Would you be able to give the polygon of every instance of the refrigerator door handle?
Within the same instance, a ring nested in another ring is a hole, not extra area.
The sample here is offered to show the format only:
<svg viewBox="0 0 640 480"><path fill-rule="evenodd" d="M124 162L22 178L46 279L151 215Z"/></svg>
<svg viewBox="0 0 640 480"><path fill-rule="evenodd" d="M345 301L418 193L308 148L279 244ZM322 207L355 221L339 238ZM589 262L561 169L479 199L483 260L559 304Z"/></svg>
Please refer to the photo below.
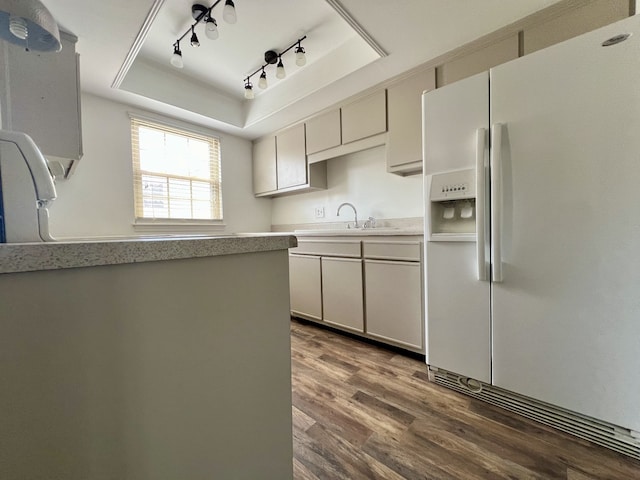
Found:
<svg viewBox="0 0 640 480"><path fill-rule="evenodd" d="M503 277L502 260L501 256L502 224L501 212L502 208L502 136L504 125L499 123L492 124L491 131L491 173L490 177L491 185L491 222L492 278L492 282L503 282Z"/></svg>
<svg viewBox="0 0 640 480"><path fill-rule="evenodd" d="M485 162L486 138L487 133L485 128L478 128L476 131L476 237L477 259L477 276L479 281L488 281L485 253L486 237L486 210L486 185Z"/></svg>

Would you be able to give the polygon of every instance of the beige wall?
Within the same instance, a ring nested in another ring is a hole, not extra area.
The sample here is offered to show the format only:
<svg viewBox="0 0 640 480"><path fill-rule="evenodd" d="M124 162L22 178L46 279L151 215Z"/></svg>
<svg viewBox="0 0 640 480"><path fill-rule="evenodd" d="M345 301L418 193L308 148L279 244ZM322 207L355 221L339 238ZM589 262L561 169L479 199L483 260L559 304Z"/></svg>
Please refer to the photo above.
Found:
<svg viewBox="0 0 640 480"><path fill-rule="evenodd" d="M52 233L56 238L121 235L136 235L133 225L134 213L131 156L130 123L128 112L136 110L131 107L86 93L82 97L82 115L84 155L71 178L57 183L58 197L50 209ZM212 132L221 139L224 219L226 226L224 233L255 231L268 231L271 223L271 201L254 198L252 188L251 142L231 135Z"/></svg>
<svg viewBox="0 0 640 480"><path fill-rule="evenodd" d="M357 209L359 218L366 219L369 215L379 219L423 217L422 186L422 175L403 177L387 173L385 147L377 147L372 149L366 150L327 161L327 190L323 190L301 194L276 198L273 201L272 221L273 225L326 222L352 221L353 217L351 211L343 212L339 218L335 215L338 206L343 202L352 202ZM325 207L325 218L317 219L314 215L314 209L321 206Z"/></svg>

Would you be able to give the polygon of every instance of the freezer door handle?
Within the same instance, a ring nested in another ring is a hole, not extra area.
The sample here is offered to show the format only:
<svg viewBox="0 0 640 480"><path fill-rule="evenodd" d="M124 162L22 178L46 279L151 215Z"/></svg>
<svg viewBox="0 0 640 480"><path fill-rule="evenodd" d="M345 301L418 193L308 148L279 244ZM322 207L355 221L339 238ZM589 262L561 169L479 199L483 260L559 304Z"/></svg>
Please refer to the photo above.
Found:
<svg viewBox="0 0 640 480"><path fill-rule="evenodd" d="M502 205L503 201L502 194L502 136L504 125L497 123L492 125L491 130L491 173L490 177L491 183L491 217L492 277L493 282L503 282L503 275L501 251L502 229Z"/></svg>
<svg viewBox="0 0 640 480"><path fill-rule="evenodd" d="M486 237L486 179L485 160L486 140L487 132L485 128L478 128L476 131L476 236L477 258L477 275L479 281L488 281L485 253Z"/></svg>

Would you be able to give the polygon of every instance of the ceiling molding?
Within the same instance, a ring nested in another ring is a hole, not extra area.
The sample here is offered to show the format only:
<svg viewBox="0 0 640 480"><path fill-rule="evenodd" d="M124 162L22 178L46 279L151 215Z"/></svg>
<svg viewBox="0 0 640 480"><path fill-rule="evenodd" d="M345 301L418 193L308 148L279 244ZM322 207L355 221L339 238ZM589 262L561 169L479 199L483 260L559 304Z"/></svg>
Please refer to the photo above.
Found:
<svg viewBox="0 0 640 480"><path fill-rule="evenodd" d="M388 54L377 42L374 38L370 36L366 30L359 24L339 2L338 0L325 0L349 25L366 43L382 57L388 56Z"/></svg>
<svg viewBox="0 0 640 480"><path fill-rule="evenodd" d="M166 0L155 0L136 37L123 63L115 77L111 85L111 88L118 89L122 83L138 54L149 32L152 25L165 1Z"/></svg>

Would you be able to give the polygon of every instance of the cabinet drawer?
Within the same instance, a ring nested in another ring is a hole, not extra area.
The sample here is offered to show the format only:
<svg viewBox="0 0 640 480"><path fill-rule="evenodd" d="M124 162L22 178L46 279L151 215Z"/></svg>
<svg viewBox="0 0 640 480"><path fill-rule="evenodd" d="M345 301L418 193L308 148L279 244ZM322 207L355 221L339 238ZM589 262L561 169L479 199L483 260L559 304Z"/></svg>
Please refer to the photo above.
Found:
<svg viewBox="0 0 640 480"><path fill-rule="evenodd" d="M399 241L395 242L383 241L363 241L363 256L366 258L411 261L420 261L421 257L421 246L420 242Z"/></svg>
<svg viewBox="0 0 640 480"><path fill-rule="evenodd" d="M344 257L361 257L361 242L356 240L304 240L298 239L298 247L290 249L290 253L301 254L307 254L333 256Z"/></svg>

